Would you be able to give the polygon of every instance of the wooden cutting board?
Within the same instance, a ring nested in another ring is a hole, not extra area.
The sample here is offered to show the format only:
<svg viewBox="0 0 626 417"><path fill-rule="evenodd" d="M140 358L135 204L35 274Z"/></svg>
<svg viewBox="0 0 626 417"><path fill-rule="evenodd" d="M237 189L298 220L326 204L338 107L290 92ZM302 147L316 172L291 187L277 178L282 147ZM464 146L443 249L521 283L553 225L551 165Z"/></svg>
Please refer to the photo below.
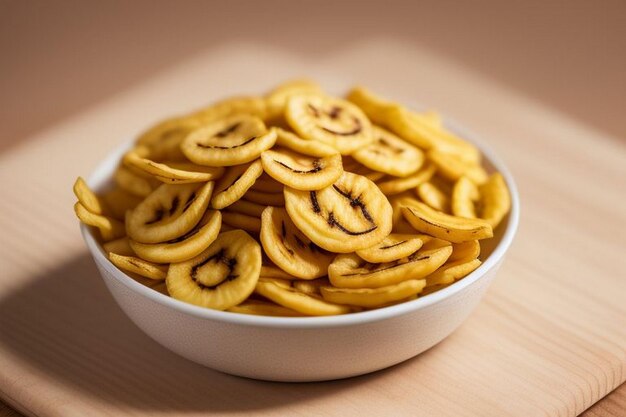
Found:
<svg viewBox="0 0 626 417"><path fill-rule="evenodd" d="M362 43L323 55L294 55L253 44L230 44L209 50L24 142L0 157L0 176L3 197L0 201L0 398L26 414L41 416L197 415L296 416L402 415L421 416L578 415L626 379L626 236L626 150L623 143L591 130L454 63L408 45L380 42ZM520 231L499 276L480 306L462 327L438 346L403 364L370 375L328 383L290 384L260 382L224 375L175 356L141 333L121 312L105 288L81 240L71 206L75 202L70 188L76 176L87 175L105 153L161 117L193 108L232 93L261 92L285 78L301 75L317 78L331 91L339 91L359 82L401 101L427 103L480 132L512 169L521 191L522 213ZM391 71L376 62L381 55L396 67Z"/></svg>

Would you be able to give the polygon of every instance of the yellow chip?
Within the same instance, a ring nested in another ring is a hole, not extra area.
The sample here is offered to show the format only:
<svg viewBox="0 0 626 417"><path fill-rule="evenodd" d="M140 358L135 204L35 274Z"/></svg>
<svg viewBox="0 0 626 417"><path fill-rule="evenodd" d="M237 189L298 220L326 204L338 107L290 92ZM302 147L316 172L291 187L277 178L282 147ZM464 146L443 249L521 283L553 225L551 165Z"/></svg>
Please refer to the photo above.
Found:
<svg viewBox="0 0 626 417"><path fill-rule="evenodd" d="M264 211L262 216L260 237L263 248L266 254L278 267L297 278L306 279L312 279L326 275L329 266L335 255L322 250L299 230L295 226L284 209L276 207L267 207Z"/></svg>
<svg viewBox="0 0 626 417"><path fill-rule="evenodd" d="M429 206L434 209L443 212L450 212L450 197L434 184L431 182L425 182L416 187L417 194L422 201Z"/></svg>
<svg viewBox="0 0 626 417"><path fill-rule="evenodd" d="M301 292L293 288L286 288L271 282L266 282L258 281L255 291L259 294L282 306L286 307L307 315L312 315L316 316L344 314L352 312L350 307L329 302L312 295Z"/></svg>
<svg viewBox="0 0 626 417"><path fill-rule="evenodd" d="M106 206L106 203L91 190L82 177L78 177L73 186L73 191L75 195L78 199L81 204L89 211L95 214L108 214L109 210Z"/></svg>
<svg viewBox="0 0 626 417"><path fill-rule="evenodd" d="M331 285L327 277L324 277L311 280L293 280L292 285L296 290L312 295L321 296L320 288L323 286L327 286Z"/></svg>
<svg viewBox="0 0 626 417"><path fill-rule="evenodd" d="M426 286L441 285L450 284L466 276L480 266L481 261L477 259L459 259L459 260L445 264L436 271L426 277Z"/></svg>
<svg viewBox="0 0 626 417"><path fill-rule="evenodd" d="M386 177L384 179L377 183L379 188L385 195L390 195L398 194L404 191L417 187L418 185L431 179L435 172L435 167L431 164L426 164L416 172L404 178Z"/></svg>
<svg viewBox="0 0 626 417"><path fill-rule="evenodd" d="M112 252L119 255L126 256L137 256L130 245L128 237L126 236L104 243L102 246L106 254Z"/></svg>
<svg viewBox="0 0 626 417"><path fill-rule="evenodd" d="M250 162L258 158L262 152L272 147L276 139L276 134L274 130L267 131L263 121L256 117L245 115L239 115L217 120L191 132L182 142L181 149L187 158L196 164L212 166L232 166Z"/></svg>
<svg viewBox="0 0 626 417"><path fill-rule="evenodd" d="M196 256L206 249L217 237L220 231L221 225L221 212L213 210L207 210L200 222L190 231L180 237L166 241L162 243L150 244L142 243L131 240L129 243L133 251L143 259L153 262L164 263L181 262L192 258Z"/></svg>
<svg viewBox="0 0 626 417"><path fill-rule="evenodd" d="M114 173L114 180L117 185L129 193L139 197L145 197L148 195L160 184L159 181L144 173L143 175L134 170L122 165L120 165Z"/></svg>
<svg viewBox="0 0 626 417"><path fill-rule="evenodd" d="M276 144L292 150L293 151L306 155L318 157L324 157L334 155L340 152L332 146L320 141L310 140L304 139L291 132L281 128L276 127L272 129L276 130L277 137Z"/></svg>
<svg viewBox="0 0 626 417"><path fill-rule="evenodd" d="M375 288L387 286L411 279L420 279L432 273L445 263L452 252L452 248L449 246L435 249L419 250L408 256L388 263L368 263L355 254L344 254L338 255L328 268L329 279L333 286L340 288Z"/></svg>
<svg viewBox="0 0 626 417"><path fill-rule="evenodd" d="M110 211L113 218L120 220L124 220L127 211L134 209L143 199L132 194L117 186L115 187L101 194L101 198L106 205L106 206Z"/></svg>
<svg viewBox="0 0 626 417"><path fill-rule="evenodd" d="M145 149L146 153L141 156L156 161L161 161L166 159L173 160L179 160L183 158L180 145L184 137L193 130L201 126L201 123L196 119L188 117L177 117L163 121L152 127L141 135L137 140L137 145Z"/></svg>
<svg viewBox="0 0 626 417"><path fill-rule="evenodd" d="M348 94L347 99L358 106L367 116L371 121L379 125L385 126L388 120L388 112L399 105L386 100L374 94L366 88L361 86L356 86Z"/></svg>
<svg viewBox="0 0 626 417"><path fill-rule="evenodd" d="M252 217L261 218L262 212L268 206L258 204L244 200L239 200L227 207L230 212L244 214Z"/></svg>
<svg viewBox="0 0 626 417"><path fill-rule="evenodd" d="M467 177L463 176L457 180L453 188L451 203L451 211L453 215L461 217L474 218L476 217L475 204L479 197L477 186Z"/></svg>
<svg viewBox="0 0 626 417"><path fill-rule="evenodd" d="M169 241L183 236L195 227L203 216L208 206L214 182L209 182L205 184L195 184L175 185L163 184L152 193L126 217L126 229L130 238L140 243L159 243Z"/></svg>
<svg viewBox="0 0 626 417"><path fill-rule="evenodd" d="M243 197L243 196L254 183L257 178L263 173L263 168L260 159L253 162L228 168L225 176L217 182L211 202L211 207L218 209L222 209L232 204Z"/></svg>
<svg viewBox="0 0 626 417"><path fill-rule="evenodd" d="M274 278L286 280L292 280L296 278L276 266L268 263L264 263L261 268L260 276L267 278Z"/></svg>
<svg viewBox="0 0 626 417"><path fill-rule="evenodd" d="M131 165L149 174L154 176L162 182L171 183L184 183L205 182L217 179L223 175L224 171L223 167L210 167L198 165L190 163L170 161L162 163L143 158L136 151L130 151L124 157L124 163Z"/></svg>
<svg viewBox="0 0 626 417"><path fill-rule="evenodd" d="M354 152L352 157L369 168L376 171L399 177L405 177L418 171L422 165L424 160L424 155L421 150L413 146L389 132L377 126L373 126L373 134L375 138L373 142Z"/></svg>
<svg viewBox="0 0 626 417"><path fill-rule="evenodd" d="M428 159L435 165L439 174L450 181L456 181L464 176L470 179L477 184L482 184L486 181L488 177L486 172L479 163L466 161L457 155L436 150L432 150L427 153Z"/></svg>
<svg viewBox="0 0 626 417"><path fill-rule="evenodd" d="M319 190L334 183L341 175L343 171L341 155L337 154L325 157L313 157L297 153L286 148L278 148L265 151L261 155L261 159L263 166L263 170L273 178L286 186L300 190Z"/></svg>
<svg viewBox="0 0 626 417"><path fill-rule="evenodd" d="M414 234L403 234L391 233L380 242L371 247L356 251L356 254L365 261L373 263L379 263L392 262L411 255L421 248L424 242L424 235Z"/></svg>
<svg viewBox="0 0 626 417"><path fill-rule="evenodd" d="M318 94L292 95L287 102L286 117L290 125L301 137L311 140L317 140L331 145L337 149L343 154L349 154L374 140L371 129L371 123L360 109L352 103L339 99Z"/></svg>
<svg viewBox="0 0 626 417"><path fill-rule="evenodd" d="M93 213L87 210L81 203L77 202L74 206L75 213L81 222L87 225L95 227L99 230L103 240L108 241L122 237L126 234L124 224L112 218L106 216Z"/></svg>
<svg viewBox="0 0 626 417"><path fill-rule="evenodd" d="M236 97L223 100L202 109L194 113L191 118L205 124L211 123L215 121L229 117L241 115L253 116L262 119L267 118L267 112L266 103L264 99L260 97L250 96L243 96L241 97Z"/></svg>
<svg viewBox="0 0 626 417"><path fill-rule="evenodd" d="M243 214L242 213L232 212L226 210L221 212L222 214L222 222L236 229L241 229L246 231L252 233L258 234L261 229L261 219Z"/></svg>
<svg viewBox="0 0 626 417"><path fill-rule="evenodd" d="M227 311L237 313L243 314L267 316L286 317L300 317L305 315L292 309L270 302L258 300L246 300L240 304L227 309Z"/></svg>
<svg viewBox="0 0 626 417"><path fill-rule="evenodd" d="M475 259L479 257L481 249L479 241L475 240L465 241L467 242L456 243L452 244L453 251L452 254L448 260L448 262L452 262L461 259Z"/></svg>
<svg viewBox="0 0 626 417"><path fill-rule="evenodd" d="M310 80L304 79L300 79L298 80L294 80L283 83L270 92L266 97L266 101L268 113L267 115L268 119L274 119L283 116L287 101L292 95L299 94L305 94L309 93L322 94L322 89L318 84Z"/></svg>
<svg viewBox="0 0 626 417"><path fill-rule="evenodd" d="M321 293L324 299L330 302L341 304L346 304L365 307L377 307L386 305L412 296L418 294L424 289L426 282L424 279L411 279L399 283L383 287L375 288L337 288L330 286L321 286Z"/></svg>
<svg viewBox="0 0 626 417"><path fill-rule="evenodd" d="M482 209L481 213L481 217L489 223L493 228L497 227L504 217L509 212L511 205L509 191L504 179L500 173L494 173L485 184L480 187L480 200Z"/></svg>
<svg viewBox="0 0 626 417"><path fill-rule="evenodd" d="M166 278L167 288L171 296L179 300L200 306L219 310L223 310L236 306L245 300L254 290L259 278L262 257L260 245L243 230L235 230L229 232L221 233L217 238L206 250L196 257L188 261L171 264Z"/></svg>
<svg viewBox="0 0 626 417"><path fill-rule="evenodd" d="M146 261L140 258L132 256L124 256L111 252L108 255L111 262L120 269L137 274L143 277L155 280L164 280L167 274L168 266L166 265L161 265Z"/></svg>
<svg viewBox="0 0 626 417"><path fill-rule="evenodd" d="M344 172L338 181L331 186L318 191L301 191L286 187L284 192L287 212L294 223L309 239L319 246L327 250L340 253L346 253L373 246L390 233L392 226L392 209L386 197L381 193L376 184L361 176Z"/></svg>

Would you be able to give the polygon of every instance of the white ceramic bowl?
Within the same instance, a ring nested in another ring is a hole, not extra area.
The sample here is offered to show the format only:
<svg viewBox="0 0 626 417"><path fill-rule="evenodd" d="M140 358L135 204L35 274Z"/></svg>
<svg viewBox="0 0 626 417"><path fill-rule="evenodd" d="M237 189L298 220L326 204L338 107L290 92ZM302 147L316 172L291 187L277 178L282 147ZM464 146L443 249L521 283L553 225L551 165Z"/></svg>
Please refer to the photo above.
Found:
<svg viewBox="0 0 626 417"><path fill-rule="evenodd" d="M447 124L449 128L478 145L482 151L488 168L502 172L511 192L512 206L510 213L496 232L496 236L483 244L484 263L470 275L442 290L415 300L393 306L370 311L339 316L295 318L253 316L205 309L173 299L138 283L111 264L88 227L81 226L82 235L110 292L123 310L136 325L156 341L172 351L192 361L226 373L258 379L278 381L317 381L344 378L380 370L411 358L432 347L453 332L468 316L476 306L494 278L515 235L519 217L519 196L514 182L507 168L475 135L454 124ZM113 152L100 164L88 181L90 186L98 190L108 182L123 152L129 147L130 143Z"/></svg>

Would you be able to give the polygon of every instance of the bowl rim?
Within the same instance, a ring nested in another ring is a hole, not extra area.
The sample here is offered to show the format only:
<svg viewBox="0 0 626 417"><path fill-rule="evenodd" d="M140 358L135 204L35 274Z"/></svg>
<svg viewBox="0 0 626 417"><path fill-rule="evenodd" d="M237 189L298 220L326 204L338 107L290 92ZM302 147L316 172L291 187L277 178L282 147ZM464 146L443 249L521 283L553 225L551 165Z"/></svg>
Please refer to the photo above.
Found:
<svg viewBox="0 0 626 417"><path fill-rule="evenodd" d="M457 122L445 116L445 126L476 145L490 164L503 175L509 189L511 200L511 209L508 215L507 226L500 240L493 251L477 269L462 279L442 289L424 297L387 307L344 315L305 317L279 317L250 315L210 309L190 304L165 295L132 279L112 264L93 235L89 227L81 223L80 227L83 238L96 263L106 269L112 277L132 291L154 302L194 317L237 325L272 328L287 328L308 329L338 327L371 323L408 314L438 303L464 290L483 277L503 259L513 240L518 228L520 212L519 193L511 172L498 156L492 151L478 135ZM109 180L114 167L119 162L124 152L132 146L133 140L128 140L115 148L96 168L88 178L89 186L96 189Z"/></svg>

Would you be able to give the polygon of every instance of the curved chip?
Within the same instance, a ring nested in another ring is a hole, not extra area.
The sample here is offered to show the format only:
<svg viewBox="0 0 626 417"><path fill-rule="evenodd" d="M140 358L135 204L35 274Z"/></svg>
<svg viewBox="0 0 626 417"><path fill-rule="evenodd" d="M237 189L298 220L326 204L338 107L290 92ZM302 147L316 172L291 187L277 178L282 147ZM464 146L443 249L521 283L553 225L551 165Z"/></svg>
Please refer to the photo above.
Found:
<svg viewBox="0 0 626 417"><path fill-rule="evenodd" d="M103 243L102 247L106 254L112 252L119 255L126 256L136 256L136 254L130 245L129 237L124 236L123 237Z"/></svg>
<svg viewBox="0 0 626 417"><path fill-rule="evenodd" d="M156 161L161 161L166 159L173 160L179 160L184 158L180 149L180 145L183 139L188 133L201 126L200 120L190 117L176 117L161 122L152 127L138 137L136 144L142 147L146 152L141 156Z"/></svg>
<svg viewBox="0 0 626 417"><path fill-rule="evenodd" d="M431 182L425 182L417 186L416 190L417 194L422 201L429 206L434 209L443 212L450 212L450 197L439 188L435 184Z"/></svg>
<svg viewBox="0 0 626 417"><path fill-rule="evenodd" d="M171 296L182 301L204 307L220 310L224 310L240 304L253 292L259 278L262 257L260 245L243 230L235 230L229 232L221 233L213 243L199 255L190 260L180 263L171 263L166 279L167 289Z"/></svg>
<svg viewBox="0 0 626 417"><path fill-rule="evenodd" d="M267 206L240 199L227 207L230 212L244 214L252 217L261 218L262 212Z"/></svg>
<svg viewBox="0 0 626 417"><path fill-rule="evenodd" d="M292 150L293 151L306 155L318 157L324 157L334 155L340 152L332 146L326 143L314 140L309 140L301 138L294 133L278 127L273 127L277 135L276 144Z"/></svg>
<svg viewBox="0 0 626 417"><path fill-rule="evenodd" d="M474 182L464 176L456 181L453 188L451 202L451 211L453 215L461 217L472 218L476 218L475 202L478 200L479 196L478 189Z"/></svg>
<svg viewBox="0 0 626 417"><path fill-rule="evenodd" d="M292 309L270 302L259 300L251 300L249 299L235 306L228 308L227 311L236 313L254 315L285 317L301 317L305 315Z"/></svg>
<svg viewBox="0 0 626 417"><path fill-rule="evenodd" d="M108 214L108 209L105 202L91 190L87 184L82 177L78 177L75 182L73 186L73 191L75 195L78 199L81 204L89 211L95 214Z"/></svg>
<svg viewBox="0 0 626 417"><path fill-rule="evenodd" d="M260 276L266 278L274 278L286 280L292 280L296 278L284 271L278 267L269 263L263 263L261 269Z"/></svg>
<svg viewBox="0 0 626 417"><path fill-rule="evenodd" d="M470 240L478 240L493 237L493 230L489 223L483 220L463 218L454 216L439 212L420 202L416 202L410 206L403 206L401 210L404 217L415 229L423 233L455 243L458 243Z"/></svg>
<svg viewBox="0 0 626 417"><path fill-rule="evenodd" d="M299 191L286 186L284 193L287 212L294 223L305 235L319 246L327 250L340 253L346 253L373 246L390 233L392 226L392 209L387 199L373 182L359 175L344 172L337 182L330 186L318 191Z"/></svg>
<svg viewBox="0 0 626 417"><path fill-rule="evenodd" d="M364 260L371 263L379 263L392 262L411 255L421 248L424 242L424 235L414 234L403 234L391 233L380 242L371 247L356 251L357 255Z"/></svg>
<svg viewBox="0 0 626 417"><path fill-rule="evenodd" d="M337 288L378 288L398 283L410 279L420 279L432 273L445 263L452 252L451 246L434 249L419 250L408 256L389 263L368 263L355 254L342 254L336 257L328 269L329 281Z"/></svg>
<svg viewBox="0 0 626 417"><path fill-rule="evenodd" d="M233 212L225 210L221 212L222 214L222 222L236 229L241 229L251 233L259 233L261 229L261 219L251 216L246 215L241 213Z"/></svg>
<svg viewBox="0 0 626 417"><path fill-rule="evenodd" d="M134 209L143 199L130 193L118 186L114 186L113 188L102 193L100 197L110 212L112 217L119 220L124 220L127 211Z"/></svg>
<svg viewBox="0 0 626 417"><path fill-rule="evenodd" d="M282 306L289 308L304 314L316 316L345 314L351 312L351 308L347 306L329 302L315 296L301 292L293 288L286 288L271 282L266 282L258 281L255 291L259 294Z"/></svg>
<svg viewBox="0 0 626 417"><path fill-rule="evenodd" d="M363 112L355 105L347 101L318 94L308 94L304 95L292 95L287 102L286 115L288 123L301 137L311 140L317 140L331 145L337 149L343 154L349 154L374 140L371 129L371 124Z"/></svg>
<svg viewBox="0 0 626 417"><path fill-rule="evenodd" d="M292 285L296 290L312 295L321 296L320 288L323 286L327 286L331 285L327 277L324 277L311 280L293 280Z"/></svg>
<svg viewBox="0 0 626 417"><path fill-rule="evenodd" d="M286 210L276 207L267 207L262 214L260 238L263 248L268 257L280 268L295 277L303 279L313 279L326 275L329 266L335 255L327 252L320 248L301 232L296 227L289 217Z"/></svg>
<svg viewBox="0 0 626 417"><path fill-rule="evenodd" d="M436 271L426 277L426 286L429 287L435 285L441 285L450 284L464 277L475 270L481 265L481 260L475 259L461 259L448 263L444 265Z"/></svg>
<svg viewBox="0 0 626 417"><path fill-rule="evenodd" d="M420 184L430 180L436 170L435 166L432 164L425 164L416 172L408 176L402 178L390 177L386 177L376 184L384 194L389 195L398 194L402 192L416 187Z"/></svg>
<svg viewBox="0 0 626 417"><path fill-rule="evenodd" d="M130 238L140 243L160 243L181 237L194 228L206 211L213 188L213 181L202 185L194 184L175 185L163 184L147 197L126 217L126 230Z"/></svg>
<svg viewBox="0 0 626 417"><path fill-rule="evenodd" d="M418 171L424 162L424 155L422 151L414 146L399 138L395 135L377 126L373 126L373 133L375 140L371 143L354 152L351 156L364 165L376 171L399 177L405 177Z"/></svg>
<svg viewBox="0 0 626 417"><path fill-rule="evenodd" d="M264 152L260 155L263 166L263 170L274 179L287 186L300 190L319 190L334 183L341 175L343 171L341 155L337 154L325 157L314 157L301 154L285 148L275 148Z"/></svg>
<svg viewBox="0 0 626 417"><path fill-rule="evenodd" d="M488 176L483 167L479 163L464 160L456 154L448 153L437 150L430 150L427 154L428 159L435 165L439 174L443 177L454 182L464 176L468 178L477 184L483 184L487 180Z"/></svg>
<svg viewBox="0 0 626 417"><path fill-rule="evenodd" d="M500 173L495 173L489 178L487 182L480 187L480 201L482 209L479 216L489 223L493 228L497 227L504 217L509 211L511 206L511 202L508 188L504 179Z"/></svg>
<svg viewBox="0 0 626 417"><path fill-rule="evenodd" d="M81 222L87 225L95 227L100 231L101 236L104 241L108 241L122 237L126 234L124 224L112 218L102 215L93 213L88 210L78 201L74 206L75 213Z"/></svg>
<svg viewBox="0 0 626 417"><path fill-rule="evenodd" d="M114 173L113 177L116 184L129 193L139 197L146 197L161 183L150 175L138 170L133 170L125 166L120 164Z"/></svg>
<svg viewBox="0 0 626 417"><path fill-rule="evenodd" d="M182 236L161 243L151 244L142 243L131 240L129 242L131 249L140 257L148 261L160 263L166 263L181 262L193 258L206 249L217 237L220 231L221 225L221 212L213 210L207 210L200 222L191 230Z"/></svg>
<svg viewBox="0 0 626 417"><path fill-rule="evenodd" d="M284 114L287 101L290 96L297 94L305 94L309 93L322 94L322 89L318 84L310 80L304 79L299 79L297 80L293 80L283 83L270 92L266 97L267 111L267 115L268 119L272 119L280 117Z"/></svg>
<svg viewBox="0 0 626 417"><path fill-rule="evenodd" d="M143 277L155 280L164 280L166 276L168 268L168 265L161 265L147 261L137 257L131 256L125 256L110 252L108 255L110 261L117 267L125 271L137 274Z"/></svg>
<svg viewBox="0 0 626 417"><path fill-rule="evenodd" d="M254 96L242 96L240 97L235 97L223 100L199 110L192 114L191 118L199 121L204 124L211 123L215 121L229 117L241 115L253 116L262 119L267 118L267 109L266 102L263 98Z"/></svg>
<svg viewBox="0 0 626 417"><path fill-rule="evenodd" d="M224 168L220 167L210 167L198 165L192 163L171 161L160 163L141 157L136 151L130 151L124 157L124 163L131 165L149 174L154 176L162 182L171 183L183 183L206 182L220 178L224 172Z"/></svg>
<svg viewBox="0 0 626 417"><path fill-rule="evenodd" d="M246 115L238 115L215 121L191 132L183 141L181 145L181 150L188 159L197 164L212 166L232 166L250 162L259 157L261 153L274 145L276 138L276 132L272 130L268 131L260 118Z"/></svg>
<svg viewBox="0 0 626 417"><path fill-rule="evenodd" d="M226 173L216 184L211 203L211 207L218 209L222 209L232 204L243 197L243 196L254 183L257 178L263 173L263 168L260 160L255 161L247 164L229 167Z"/></svg>
<svg viewBox="0 0 626 417"><path fill-rule="evenodd" d="M418 294L424 289L426 282L424 279L411 279L399 283L383 287L375 288L338 288L330 286L323 286L320 288L323 298L330 302L341 304L346 304L365 307L377 307L386 305L412 296Z"/></svg>
<svg viewBox="0 0 626 417"><path fill-rule="evenodd" d="M456 261L460 259L475 259L479 257L481 250L479 241L475 240L465 241L467 242L456 243L452 244L453 251L452 254L448 260L448 262Z"/></svg>

